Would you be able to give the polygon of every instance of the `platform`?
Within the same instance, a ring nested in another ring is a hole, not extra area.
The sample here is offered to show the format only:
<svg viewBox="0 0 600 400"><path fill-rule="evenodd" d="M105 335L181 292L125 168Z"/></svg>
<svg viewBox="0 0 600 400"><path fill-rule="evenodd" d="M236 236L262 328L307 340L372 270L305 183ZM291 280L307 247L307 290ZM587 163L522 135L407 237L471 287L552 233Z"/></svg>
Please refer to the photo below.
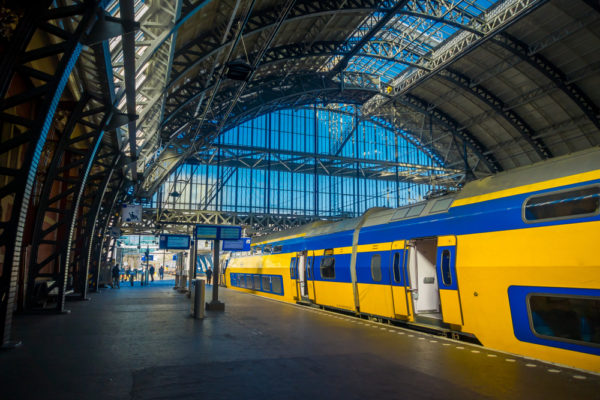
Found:
<svg viewBox="0 0 600 400"><path fill-rule="evenodd" d="M24 342L21 348L0 353L0 378L3 390L2 399L174 399L400 399L489 399L600 399L600 376L492 351L476 346L413 331L374 323L316 309L282 303L224 289L219 292L227 305L224 313L208 312L205 321L189 318L189 299L171 288L173 283L156 282L149 287L130 287L93 294L91 301L70 303L71 315L21 316L16 318L14 336Z"/></svg>

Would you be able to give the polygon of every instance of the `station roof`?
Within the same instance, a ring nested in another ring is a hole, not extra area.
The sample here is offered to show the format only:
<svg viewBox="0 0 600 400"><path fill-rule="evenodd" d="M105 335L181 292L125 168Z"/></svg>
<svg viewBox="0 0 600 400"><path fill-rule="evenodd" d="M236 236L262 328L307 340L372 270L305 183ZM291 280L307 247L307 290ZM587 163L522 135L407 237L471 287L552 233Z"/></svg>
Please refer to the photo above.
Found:
<svg viewBox="0 0 600 400"><path fill-rule="evenodd" d="M142 181L139 193L152 193L181 161L193 152L210 145L217 134L244 121L275 110L319 102L326 105L345 103L359 105L361 119L386 121L417 137L449 167L466 167L478 178L598 145L600 141L600 73L600 7L596 1L489 0L294 0L183 0L175 1L115 0L108 3L107 12L114 16L132 12L141 27L134 41L135 69L128 73L124 55L130 45L118 37L109 43L113 85L125 93L127 76L135 76L135 96L121 96L121 110L134 109L139 116L136 123L121 131L121 147L138 155L136 168ZM247 80L227 79L227 64L234 61L247 63L252 69Z"/></svg>

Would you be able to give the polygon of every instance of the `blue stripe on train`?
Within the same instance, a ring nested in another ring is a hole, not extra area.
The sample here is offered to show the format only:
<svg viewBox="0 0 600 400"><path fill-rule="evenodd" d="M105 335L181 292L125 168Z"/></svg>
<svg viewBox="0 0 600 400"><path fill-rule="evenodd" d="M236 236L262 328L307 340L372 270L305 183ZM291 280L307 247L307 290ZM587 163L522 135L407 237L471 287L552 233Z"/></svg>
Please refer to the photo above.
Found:
<svg viewBox="0 0 600 400"><path fill-rule="evenodd" d="M596 289L585 289L546 287L510 286L508 289L508 294L514 332L516 338L521 341L586 353L596 355L600 355L600 344L596 343L587 345L582 342L566 341L560 338L552 339L551 327L545 328L547 334L543 335L534 333L533 326L534 323L533 318L537 318L536 323L539 327L544 325L543 320L541 316L530 313L529 306L529 295L541 295L584 296L589 299L591 297L600 302L600 290ZM594 320L592 322L590 329L594 329ZM585 321L576 322L583 325ZM584 318L578 315L574 318ZM598 333L591 332L592 335Z"/></svg>

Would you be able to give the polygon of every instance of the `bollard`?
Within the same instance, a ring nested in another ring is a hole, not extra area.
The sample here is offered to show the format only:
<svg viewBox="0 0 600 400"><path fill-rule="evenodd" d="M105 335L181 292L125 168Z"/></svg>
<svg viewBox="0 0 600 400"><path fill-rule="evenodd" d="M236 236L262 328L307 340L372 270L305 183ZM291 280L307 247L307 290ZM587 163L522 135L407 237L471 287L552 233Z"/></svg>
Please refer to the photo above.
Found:
<svg viewBox="0 0 600 400"><path fill-rule="evenodd" d="M192 281L193 285L191 292L191 312L192 316L196 319L203 319L204 317L205 288L205 281L201 279L196 279Z"/></svg>

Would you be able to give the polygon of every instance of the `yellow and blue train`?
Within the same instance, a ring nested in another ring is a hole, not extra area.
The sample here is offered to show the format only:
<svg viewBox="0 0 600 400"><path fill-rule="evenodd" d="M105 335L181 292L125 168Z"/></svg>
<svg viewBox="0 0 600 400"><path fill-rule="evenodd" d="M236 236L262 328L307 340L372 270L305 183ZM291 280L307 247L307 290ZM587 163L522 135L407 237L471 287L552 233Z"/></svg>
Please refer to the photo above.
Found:
<svg viewBox="0 0 600 400"><path fill-rule="evenodd" d="M456 335L471 337L490 348L593 371L600 372L600 147L513 170L468 183L460 192L396 209L371 209L361 217L337 222L321 222L257 238L250 253L231 254L225 274L226 285L234 289L288 302L305 302L379 319L435 328Z"/></svg>

